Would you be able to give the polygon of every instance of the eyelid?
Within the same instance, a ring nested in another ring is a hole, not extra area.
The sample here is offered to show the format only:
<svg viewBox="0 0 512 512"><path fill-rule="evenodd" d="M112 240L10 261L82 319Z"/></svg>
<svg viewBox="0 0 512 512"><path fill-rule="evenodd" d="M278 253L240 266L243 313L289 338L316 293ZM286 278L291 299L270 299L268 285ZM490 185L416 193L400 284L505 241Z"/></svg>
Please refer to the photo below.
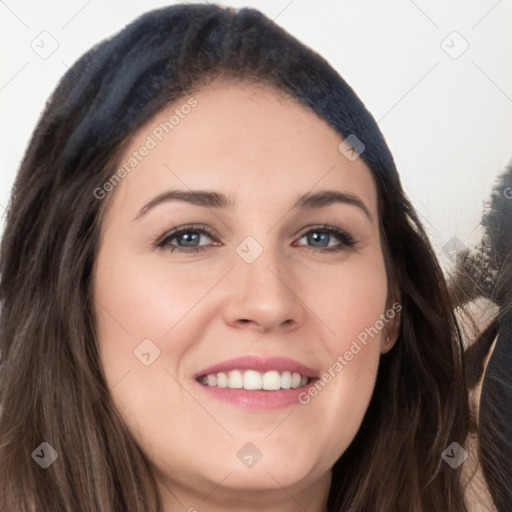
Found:
<svg viewBox="0 0 512 512"><path fill-rule="evenodd" d="M293 236L299 239L313 231L324 232L333 235L341 242L341 245L335 246L319 247L315 247L304 245L299 245L313 252L333 253L345 250L346 251L357 246L359 242L348 232L344 229L326 224L313 224L303 228ZM152 244L154 248L165 249L167 245L172 247L171 252L176 251L184 253L198 252L206 249L211 246L201 246L191 247L171 245L165 242L187 232L195 232L206 235L219 244L219 239L214 231L204 224L186 224L172 229L160 237Z"/></svg>
<svg viewBox="0 0 512 512"><path fill-rule="evenodd" d="M185 232L193 231L208 235L211 238L215 240L217 239L217 234L206 225L204 224L186 224L181 226L178 226L166 232L155 241L154 247L161 247L166 241L179 235Z"/></svg>
<svg viewBox="0 0 512 512"><path fill-rule="evenodd" d="M306 248L316 252L324 250L323 252L333 252L350 249L356 247L359 242L354 236L344 229L326 224L320 224L307 226L301 230L301 234L299 235L299 239L311 232L325 232L338 238L343 245L334 247L320 247L316 248L311 246L305 246Z"/></svg>

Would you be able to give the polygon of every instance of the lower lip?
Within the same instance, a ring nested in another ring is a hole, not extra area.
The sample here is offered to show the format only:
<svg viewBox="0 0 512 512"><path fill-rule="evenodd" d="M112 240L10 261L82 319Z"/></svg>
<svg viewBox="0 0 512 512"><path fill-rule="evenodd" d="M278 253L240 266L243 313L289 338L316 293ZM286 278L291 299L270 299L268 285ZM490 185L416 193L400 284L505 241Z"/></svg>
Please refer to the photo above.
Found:
<svg viewBox="0 0 512 512"><path fill-rule="evenodd" d="M207 386L197 381L195 383L211 396L221 401L227 402L239 407L255 409L277 409L287 407L295 404L300 405L298 398L299 394L306 392L313 383L312 381L308 385L297 388L285 389L272 391L260 390L252 390L225 388L220 388L211 386Z"/></svg>

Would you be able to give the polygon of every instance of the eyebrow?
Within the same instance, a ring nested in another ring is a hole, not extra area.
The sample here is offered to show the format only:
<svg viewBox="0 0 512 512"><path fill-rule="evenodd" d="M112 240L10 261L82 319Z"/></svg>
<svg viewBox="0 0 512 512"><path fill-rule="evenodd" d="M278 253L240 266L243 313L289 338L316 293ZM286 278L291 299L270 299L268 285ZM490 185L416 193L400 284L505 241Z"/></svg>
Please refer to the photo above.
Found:
<svg viewBox="0 0 512 512"><path fill-rule="evenodd" d="M234 198L218 192L201 190L169 190L155 197L144 206L140 210L133 220L137 220L150 210L158 205L166 202L177 201L187 202L194 205L207 208L228 209L233 209L235 204ZM359 208L372 221L372 216L363 201L358 197L350 193L342 192L331 190L325 190L314 193L307 193L299 197L293 205L291 209L316 209L332 205L338 203L351 205Z"/></svg>

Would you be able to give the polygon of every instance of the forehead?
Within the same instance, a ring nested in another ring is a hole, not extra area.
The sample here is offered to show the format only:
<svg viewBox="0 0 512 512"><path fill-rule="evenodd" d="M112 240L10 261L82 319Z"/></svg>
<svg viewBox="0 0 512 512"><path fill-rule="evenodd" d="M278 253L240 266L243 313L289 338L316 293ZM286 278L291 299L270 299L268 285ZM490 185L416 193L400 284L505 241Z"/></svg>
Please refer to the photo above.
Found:
<svg viewBox="0 0 512 512"><path fill-rule="evenodd" d="M119 163L126 171L121 181L116 185L111 205L114 212L124 216L134 216L142 205L167 189L195 189L220 191L233 198L237 209L249 209L285 205L304 193L328 189L339 190L359 196L363 200L373 217L377 219L377 197L375 184L368 167L362 159L349 160L339 148L343 138L318 115L295 100L267 85L229 82L218 80L209 86L166 107L134 135Z"/></svg>

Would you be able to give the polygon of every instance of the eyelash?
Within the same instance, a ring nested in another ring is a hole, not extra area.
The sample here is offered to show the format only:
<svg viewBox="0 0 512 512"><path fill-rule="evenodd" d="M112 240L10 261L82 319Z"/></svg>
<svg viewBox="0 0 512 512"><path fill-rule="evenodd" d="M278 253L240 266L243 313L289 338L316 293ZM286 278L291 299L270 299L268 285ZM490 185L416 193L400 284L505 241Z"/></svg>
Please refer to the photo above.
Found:
<svg viewBox="0 0 512 512"><path fill-rule="evenodd" d="M206 235L216 241L215 235L204 225L185 225L166 234L154 243L153 248L167 249L171 252L177 251L183 253L192 253L205 250L208 246L189 247L191 248L170 245L169 241L186 233L192 232ZM352 248L357 245L357 241L348 233L342 230L326 225L316 226L302 233L299 238L303 238L306 235L313 232L320 233L326 233L334 236L340 240L341 245L329 248L323 247L305 247L311 252L331 253L343 251Z"/></svg>

